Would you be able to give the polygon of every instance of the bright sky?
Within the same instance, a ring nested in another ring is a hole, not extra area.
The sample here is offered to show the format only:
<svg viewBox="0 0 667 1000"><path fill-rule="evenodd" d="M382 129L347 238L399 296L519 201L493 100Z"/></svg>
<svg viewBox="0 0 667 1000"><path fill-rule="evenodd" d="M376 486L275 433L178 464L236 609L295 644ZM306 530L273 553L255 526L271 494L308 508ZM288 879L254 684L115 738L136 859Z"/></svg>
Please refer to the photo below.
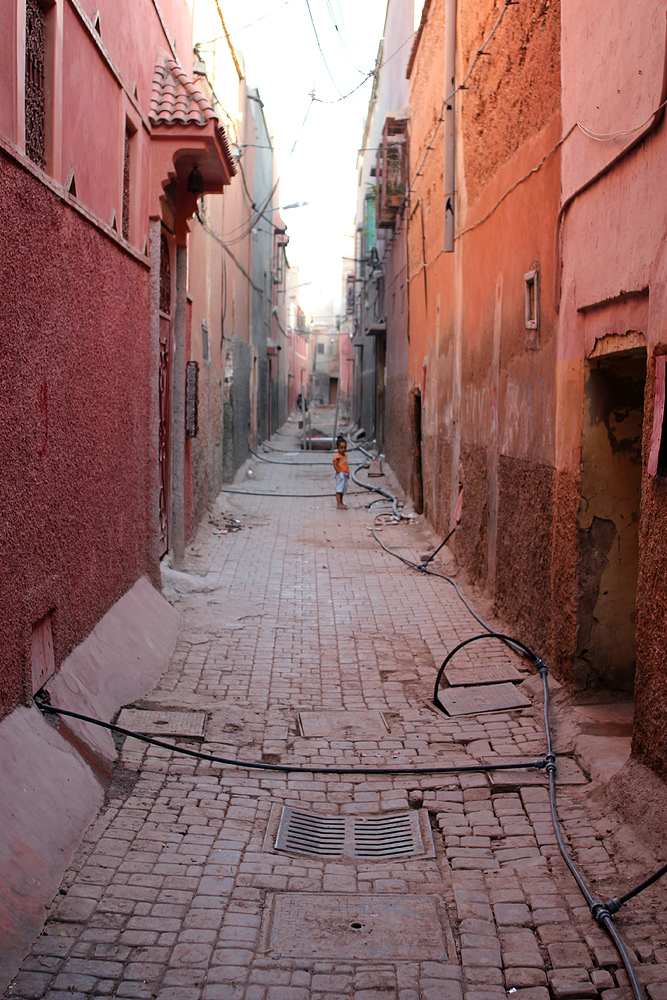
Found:
<svg viewBox="0 0 667 1000"><path fill-rule="evenodd" d="M258 87L278 152L281 206L304 200L309 205L281 213L289 234L288 260L300 269L300 300L306 314L325 313L340 309L342 255L352 255L357 186L356 155L362 140L363 124L373 81L363 79L373 68L384 26L386 0L253 0L236 6L222 4L233 46L244 55L248 85ZM361 84L358 90L344 101L339 99ZM319 100L311 101L312 91Z"/></svg>

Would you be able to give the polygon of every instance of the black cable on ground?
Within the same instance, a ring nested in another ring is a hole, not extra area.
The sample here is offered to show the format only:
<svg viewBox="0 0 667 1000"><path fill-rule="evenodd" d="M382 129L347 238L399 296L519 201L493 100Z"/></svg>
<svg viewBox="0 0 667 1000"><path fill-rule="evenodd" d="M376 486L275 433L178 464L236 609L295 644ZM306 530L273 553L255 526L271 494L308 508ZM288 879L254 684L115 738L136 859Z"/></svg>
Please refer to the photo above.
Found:
<svg viewBox="0 0 667 1000"><path fill-rule="evenodd" d="M208 754L165 742L76 712L51 705L41 699L35 703L44 714L52 714L73 718L176 753L212 763L224 764L247 769L293 773L355 775L371 776L375 775L410 776L418 774L451 774L502 771L510 769L543 769L546 765L546 759L539 758L535 760L511 764L504 763L492 764L464 765L444 767L432 766L401 768L388 767L368 768L359 766L345 768L330 766L286 765L247 761Z"/></svg>
<svg viewBox="0 0 667 1000"><path fill-rule="evenodd" d="M278 498L313 498L324 499L333 497L334 493L304 494L287 494L267 492L245 491L233 489L221 488L220 491L229 494L235 494L247 496L258 496ZM346 495L364 495L364 490L352 491Z"/></svg>
<svg viewBox="0 0 667 1000"><path fill-rule="evenodd" d="M667 864L665 864L641 883L621 896L610 899L606 901L605 906L611 914L617 913L621 906L649 887L661 878L667 873Z"/></svg>
<svg viewBox="0 0 667 1000"><path fill-rule="evenodd" d="M257 459L267 464L281 466L300 466L313 467L331 465L331 461L323 462L320 461L306 462L293 461L295 462L273 461L268 459L249 449L250 454ZM302 454L306 454L308 452L302 452Z"/></svg>
<svg viewBox="0 0 667 1000"><path fill-rule="evenodd" d="M442 711L437 695L441 680L447 665L457 652L466 646L482 639L496 639L519 649L528 657L531 659L536 666L542 662L531 649L519 640L496 632L485 632L474 636L462 641L453 649L448 653L439 670L435 681L433 697L433 704Z"/></svg>
<svg viewBox="0 0 667 1000"><path fill-rule="evenodd" d="M276 461L268 459L249 449L251 455L259 460L271 465L303 466L310 467L315 467L320 466L324 467L332 464L332 460L325 462L316 461L308 462L291 461L291 462ZM296 454L314 454L315 450L308 452L303 451ZM333 447L329 453L332 457L337 453ZM351 451L356 449L350 448Z"/></svg>
<svg viewBox="0 0 667 1000"><path fill-rule="evenodd" d="M556 755L553 749L549 714L550 704L550 695L547 678L548 672L544 663L531 649L518 640L497 633L493 635L482 633L461 642L447 656L438 673L434 687L433 704L442 711L438 698L439 684L447 664L458 651L473 642L494 637L500 641L511 641L513 645L522 649L532 660L541 675L544 695L544 722L547 745L546 768L549 779L549 795L552 824L560 852L585 899L593 917L597 922L609 935L617 949L629 978L635 1000L645 1000L644 993L640 985L629 953L612 920L612 913L609 906L594 897L568 851L563 838L558 815L556 797ZM629 894L629 898L661 876L657 872Z"/></svg>
<svg viewBox="0 0 667 1000"><path fill-rule="evenodd" d="M261 442L262 449L267 449L278 454L299 456L305 454L303 449L296 451L289 451L273 447L265 442ZM348 453L355 450L360 450L357 445L348 445ZM318 440L318 438L314 438L313 440ZM332 452L336 451L332 448Z"/></svg>
<svg viewBox="0 0 667 1000"><path fill-rule="evenodd" d="M556 799L556 758L553 750L549 717L550 697L547 679L548 670L540 659L535 662L542 678L544 697L544 719L547 744L547 772L549 776L549 794L552 823L560 852L566 864L576 881L588 905L593 917L608 934L616 946L630 981L635 1000L645 1000L645 994L638 980L632 960L626 947L613 923L611 913L607 905L596 899L591 892L568 851L561 832Z"/></svg>
<svg viewBox="0 0 667 1000"><path fill-rule="evenodd" d="M367 463L362 463L351 472L351 477L354 483L367 491L375 493L392 503L395 516L400 520L404 519L398 508L398 498L392 494L379 487L370 486L369 484L364 483L357 479L356 474L363 468L367 468ZM360 446L360 450L366 455L369 454Z"/></svg>
<svg viewBox="0 0 667 1000"><path fill-rule="evenodd" d="M447 535L440 545L435 550L432 554L421 563L419 564L419 568L425 571L429 564L447 543L454 533L456 529L456 524Z"/></svg>
<svg viewBox="0 0 667 1000"><path fill-rule="evenodd" d="M401 561L406 565L426 575L432 575L444 580L454 587L460 599L475 620L492 635L497 634L474 610L463 595L458 585L451 577L429 569L423 563L419 564L402 556L388 548L377 535L375 528L375 522L383 513L375 515L372 525L372 532L375 539L386 552ZM521 655L523 655L521 644L506 637L503 641ZM354 478L356 484L365 485L355 478ZM398 515L401 520L407 519Z"/></svg>

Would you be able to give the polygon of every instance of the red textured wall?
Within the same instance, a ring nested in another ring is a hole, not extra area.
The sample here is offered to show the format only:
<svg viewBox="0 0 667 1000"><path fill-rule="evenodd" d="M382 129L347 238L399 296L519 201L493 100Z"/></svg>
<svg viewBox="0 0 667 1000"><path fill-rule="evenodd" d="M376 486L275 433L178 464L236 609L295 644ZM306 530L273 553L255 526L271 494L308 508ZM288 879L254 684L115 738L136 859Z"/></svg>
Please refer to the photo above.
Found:
<svg viewBox="0 0 667 1000"><path fill-rule="evenodd" d="M149 568L148 537L149 389L153 375L148 366L149 350L148 270L4 154L0 152L0 205L4 233L0 246L0 314L3 322L0 343L0 608L0 717L29 694L31 625L52 611L56 665L89 633L102 615Z"/></svg>

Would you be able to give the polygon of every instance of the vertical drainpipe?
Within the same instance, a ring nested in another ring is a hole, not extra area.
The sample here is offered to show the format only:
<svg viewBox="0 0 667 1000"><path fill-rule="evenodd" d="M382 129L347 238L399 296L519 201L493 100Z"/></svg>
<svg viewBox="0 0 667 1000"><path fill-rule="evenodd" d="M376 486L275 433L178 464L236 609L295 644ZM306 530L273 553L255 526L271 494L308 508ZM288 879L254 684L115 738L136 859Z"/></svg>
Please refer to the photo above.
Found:
<svg viewBox="0 0 667 1000"><path fill-rule="evenodd" d="M456 71L456 30L457 0L446 0L445 7L444 68L445 91L444 96L446 100L444 117L444 252L453 252L455 233L455 147L456 130L455 101L454 95Z"/></svg>

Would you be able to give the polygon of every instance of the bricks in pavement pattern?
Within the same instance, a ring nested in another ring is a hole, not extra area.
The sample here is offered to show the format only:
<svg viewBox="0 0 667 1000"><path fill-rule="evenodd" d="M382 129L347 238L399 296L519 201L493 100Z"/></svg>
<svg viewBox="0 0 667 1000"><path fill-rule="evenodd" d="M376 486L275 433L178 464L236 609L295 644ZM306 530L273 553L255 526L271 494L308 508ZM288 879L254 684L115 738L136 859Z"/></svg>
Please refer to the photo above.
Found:
<svg viewBox="0 0 667 1000"><path fill-rule="evenodd" d="M23 998L105 996L186 1000L368 1000L395 997L405 1000L490 1000L512 989L517 1000L620 994L627 984L613 947L592 919L555 845L547 788L528 784L493 788L484 774L410 775L410 767L540 756L545 750L541 708L449 719L429 706L435 674L448 649L480 630L448 582L413 572L376 546L364 497L352 496L346 513L334 510L328 457L318 452L291 467L254 461L252 479L239 477L236 488L276 493L270 497L220 495L213 518L223 510L242 521L243 530L223 537L204 524L187 554L185 570L204 576L209 589L179 598L185 624L170 664L146 704L207 712L205 752L237 760L325 767L326 773L286 774L195 760L126 740L105 810L86 833L43 930L7 996ZM452 963L280 958L266 949L271 896L283 892L438 895L452 926L457 950ZM329 814L377 813L408 809L409 798L428 810L435 833L436 858L348 861L280 854L263 847L272 805L288 805ZM602 899L646 874L631 858L615 859L585 788L559 787L563 832ZM652 1000L661 1000L667 989L667 924L655 890L638 910L615 919L638 959ZM307 739L299 734L297 712L317 710L381 710L389 728L383 736ZM384 525L382 540L418 562L430 545L421 525ZM460 665L517 661L504 646L487 639L462 650ZM282 499L280 492L320 492L323 499ZM367 766L369 775L338 775L332 767ZM406 775L373 775L375 766L405 767Z"/></svg>

